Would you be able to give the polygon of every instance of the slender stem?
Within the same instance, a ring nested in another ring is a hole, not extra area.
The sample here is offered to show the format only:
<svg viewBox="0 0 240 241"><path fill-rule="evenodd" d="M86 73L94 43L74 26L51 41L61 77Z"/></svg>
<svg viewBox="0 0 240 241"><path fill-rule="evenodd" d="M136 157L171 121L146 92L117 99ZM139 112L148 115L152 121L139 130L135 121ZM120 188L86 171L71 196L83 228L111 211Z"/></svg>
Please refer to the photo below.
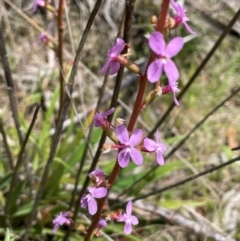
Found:
<svg viewBox="0 0 240 241"><path fill-rule="evenodd" d="M12 177L9 191L7 195L5 209L5 217L7 221L8 219L10 203L12 202L10 202L14 187L16 186L17 174L20 166L21 166L23 154L24 154L25 148L28 142L29 138L37 117L38 112L41 106L42 105L38 104L34 113L33 118L29 127L19 153L16 165L14 169L13 175ZM29 178L28 176L27 174L27 178Z"/></svg>
<svg viewBox="0 0 240 241"><path fill-rule="evenodd" d="M36 196L32 210L30 214L25 234L24 240L28 240L28 237L30 229L32 225L32 222L35 217L37 210L39 204L41 200L43 192L45 188L48 178L47 178L55 155L60 138L62 130L63 123L65 119L66 114L69 107L70 102L70 98L66 95L65 95L63 108L59 119L58 122L54 137L51 144L50 152L41 180L40 187ZM96 15L97 14L102 2L102 0L97 0L97 1L92 11L84 31L78 47L76 53L68 83L69 83L69 92L71 95L73 88L74 82L78 64L82 53L83 48L85 44L90 30Z"/></svg>
<svg viewBox="0 0 240 241"><path fill-rule="evenodd" d="M108 180L110 187L108 190L108 192L107 196L102 199L99 200L98 204L98 208L97 212L93 218L92 222L84 239L84 241L88 241L91 239L93 231L98 223L101 216L103 206L111 189L120 169L121 169L118 163L118 161L116 161L115 165L111 174ZM128 131L132 131L133 129L138 116L141 110L141 106L143 99L143 98L147 83L147 68L146 69L144 76L140 76L140 82L137 96L132 114L130 120L128 127ZM131 27L131 14L134 8L135 2L135 0L132 0L127 6L126 4L126 9L125 30L124 35L127 34L128 38L130 33ZM164 19L158 23L163 25L163 26L158 28L163 30L165 21L166 16L168 8L168 4L163 4L161 20L163 15L165 15ZM153 54L151 54L149 60L147 67L152 62L154 58ZM169 4L169 0L164 0L164 2L168 2ZM127 42L125 38L125 42Z"/></svg>
<svg viewBox="0 0 240 241"><path fill-rule="evenodd" d="M59 73L60 89L59 108L58 119L60 115L62 110L64 98L64 80L63 57L63 15L63 0L59 0L58 14L57 18L58 30L58 51L59 69Z"/></svg>
<svg viewBox="0 0 240 241"><path fill-rule="evenodd" d="M9 97L12 114L13 119L14 121L18 136L19 140L19 143L22 144L24 139L19 118L18 112L18 108L17 99L15 95L14 88L14 82L12 77L12 73L10 67L4 39L3 34L2 27L0 23L0 54L4 71L5 75L6 83Z"/></svg>
<svg viewBox="0 0 240 241"><path fill-rule="evenodd" d="M146 194L133 199L132 201L138 201L136 200L144 199L150 196L158 194L170 189L177 187L186 183L190 181L192 181L200 177L210 173L218 170L222 168L232 164L233 163L237 161L240 161L240 156L237 157L232 159L226 162L205 170L196 174L183 179L177 182L159 189L152 192Z"/></svg>
<svg viewBox="0 0 240 241"><path fill-rule="evenodd" d="M93 127L93 125L91 125L89 130L88 135L86 139L86 145L85 145L83 154L81 158L79 167L77 172L74 189L72 194L71 196L71 200L69 206L69 210L70 212L73 207L74 203L74 201L75 203L74 213L72 220L74 223L77 218L78 213L80 206L79 204L82 196L85 191L87 187L87 185L85 189L83 185L83 187L81 191L78 196L76 203L75 200L75 197L77 193L77 189L82 171L83 167L85 163L87 154L89 149L90 149L89 145L92 133ZM100 90L99 95L98 102L96 108L96 112L98 112L101 105L108 79L108 74L106 74L104 79L103 84ZM64 238L63 237L63 241L68 240L69 236L70 237L72 230L73 229L69 228ZM92 164L96 164L98 162L94 161L96 155L94 156ZM85 182L89 179L88 175L86 175ZM96 167L92 168L95 169L95 168ZM88 186L88 181L87 184Z"/></svg>
<svg viewBox="0 0 240 241"><path fill-rule="evenodd" d="M128 131L132 132L133 129L137 119L141 111L141 107L143 100L144 95L148 80L147 77L147 71L148 67L152 62L154 59L154 55L155 54L151 53L149 58L148 63L143 76L140 76L139 87L136 99L134 106L132 115L130 119L128 127ZM161 32L163 32L164 27L169 5L169 0L164 0L162 4L162 6L159 18L156 29Z"/></svg>

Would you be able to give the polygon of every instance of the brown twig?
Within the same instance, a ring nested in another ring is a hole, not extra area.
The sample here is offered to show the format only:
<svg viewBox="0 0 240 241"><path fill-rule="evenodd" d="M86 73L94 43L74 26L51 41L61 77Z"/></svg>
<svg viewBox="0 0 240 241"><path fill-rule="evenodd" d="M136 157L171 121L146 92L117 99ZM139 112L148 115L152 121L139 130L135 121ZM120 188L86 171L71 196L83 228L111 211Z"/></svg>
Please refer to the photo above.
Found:
<svg viewBox="0 0 240 241"><path fill-rule="evenodd" d="M7 53L1 24L0 25L0 54L4 71L5 75L6 83L9 97L11 109L12 114L17 132L19 140L19 143L22 144L24 139L23 134L21 129L21 125L19 120L18 109L17 99L15 95L14 88L14 84L12 76L12 73L9 64L8 56Z"/></svg>
<svg viewBox="0 0 240 241"><path fill-rule="evenodd" d="M235 162L240 160L240 156L237 157L232 159L226 162L213 167L205 170L205 171L199 173L195 175L190 176L170 185L164 187L152 192L149 192L149 193L138 197L133 199L133 201L134 201L146 198L150 196L155 195L159 193L161 193L165 191L179 186L184 184L188 182L196 179L200 177L210 173L218 170Z"/></svg>
<svg viewBox="0 0 240 241"><path fill-rule="evenodd" d="M63 57L63 15L63 0L59 0L58 14L57 18L58 30L58 51L59 69L59 73L60 91L59 106L58 119L59 119L63 107L64 95L64 78Z"/></svg>
<svg viewBox="0 0 240 241"><path fill-rule="evenodd" d="M179 95L177 96L178 100L182 99L182 98L187 91L196 79L200 73L204 68L213 55L220 45L235 23L239 18L240 14L240 8L236 13L231 20L228 25L220 36L213 47L206 56L191 78L190 78L188 82L181 91ZM148 136L151 137L155 133L159 126L163 123L170 113L175 106L175 104L176 103L172 102L168 109L165 112L154 127L150 132Z"/></svg>

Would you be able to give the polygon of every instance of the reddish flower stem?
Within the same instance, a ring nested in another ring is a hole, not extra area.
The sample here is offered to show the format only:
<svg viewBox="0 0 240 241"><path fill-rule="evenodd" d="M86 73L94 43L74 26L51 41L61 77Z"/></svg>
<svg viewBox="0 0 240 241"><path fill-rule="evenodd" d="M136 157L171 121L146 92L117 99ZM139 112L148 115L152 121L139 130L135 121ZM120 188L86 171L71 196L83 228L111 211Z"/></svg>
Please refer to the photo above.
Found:
<svg viewBox="0 0 240 241"><path fill-rule="evenodd" d="M147 67L143 76L140 76L139 87L136 100L134 106L133 113L132 113L128 127L128 132L132 132L138 116L139 115L141 111L141 107L147 83L147 69L148 67L154 59L154 54L152 53L151 52L150 57L147 66ZM119 165L117 160L111 174L108 180L110 187L108 190L108 194L103 198L98 201L98 209L92 220L92 222L88 229L87 233L85 236L84 241L90 241L93 234L93 232L101 217L103 207L108 195L121 167ZM163 32L165 21L167 15L169 3L169 0L163 0L162 8L157 26L157 30L161 32Z"/></svg>
<svg viewBox="0 0 240 241"><path fill-rule="evenodd" d="M140 76L140 82L138 91L135 103L133 110L132 115L129 122L128 129L129 132L132 132L137 119L141 111L141 108L145 91L148 80L147 79L147 69L154 59L154 55L155 54L151 53L145 72L143 76ZM160 15L158 19L156 30L160 32L163 32L166 18L168 10L169 4L169 0L163 0L162 7L161 12L160 10Z"/></svg>

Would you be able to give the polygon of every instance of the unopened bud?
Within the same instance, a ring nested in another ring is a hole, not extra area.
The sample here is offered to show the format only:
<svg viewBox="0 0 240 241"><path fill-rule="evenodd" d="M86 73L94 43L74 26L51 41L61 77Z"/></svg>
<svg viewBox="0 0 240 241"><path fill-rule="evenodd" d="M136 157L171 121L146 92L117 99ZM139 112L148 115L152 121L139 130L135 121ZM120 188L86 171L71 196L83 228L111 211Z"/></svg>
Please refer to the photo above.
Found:
<svg viewBox="0 0 240 241"><path fill-rule="evenodd" d="M124 56L120 55L118 57L118 62L122 65L124 66L129 70L134 73L138 75L141 75L141 71L138 65L131 61L125 58Z"/></svg>
<svg viewBox="0 0 240 241"><path fill-rule="evenodd" d="M104 128L104 130L106 134L114 143L118 143L118 139L117 138L114 130L110 128L109 128L105 130Z"/></svg>
<svg viewBox="0 0 240 241"><path fill-rule="evenodd" d="M170 30L176 27L176 22L174 18L170 17L169 13L166 18L165 23L164 29Z"/></svg>
<svg viewBox="0 0 240 241"><path fill-rule="evenodd" d="M148 94L147 95L144 100L142 105L142 109L144 108L155 100L156 97L161 95L162 94L162 90L160 86L158 86Z"/></svg>
<svg viewBox="0 0 240 241"><path fill-rule="evenodd" d="M152 15L150 21L153 26L156 26L157 24L158 19L156 15Z"/></svg>

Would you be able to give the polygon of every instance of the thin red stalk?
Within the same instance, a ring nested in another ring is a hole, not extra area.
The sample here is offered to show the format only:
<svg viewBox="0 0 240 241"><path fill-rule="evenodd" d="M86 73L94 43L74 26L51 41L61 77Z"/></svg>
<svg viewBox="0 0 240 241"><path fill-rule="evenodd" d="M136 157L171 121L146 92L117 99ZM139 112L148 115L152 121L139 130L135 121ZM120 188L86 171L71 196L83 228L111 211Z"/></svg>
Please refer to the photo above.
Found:
<svg viewBox="0 0 240 241"><path fill-rule="evenodd" d="M58 14L57 18L58 30L58 51L59 69L59 75L60 89L59 108L59 113L58 117L59 117L62 110L63 103L64 99L64 81L63 72L64 74L63 67L63 15L63 0L59 0Z"/></svg>
<svg viewBox="0 0 240 241"><path fill-rule="evenodd" d="M132 131L136 122L137 118L140 113L145 90L146 89L147 81L147 69L150 64L154 59L154 55L151 53L147 66L147 67L143 76L140 76L140 82L137 96L132 114L130 120L128 127L128 131ZM108 195L107 193L107 196L99 200L98 204L98 208L97 212L93 218L92 222L85 236L84 241L90 241L94 230L100 219L103 207ZM157 29L162 32L164 28L165 21L168 9L169 1L170 0L163 0L162 10L159 19ZM108 180L108 183L110 187L107 192L109 193L112 186L116 178L121 167L119 165L117 160L111 174Z"/></svg>
<svg viewBox="0 0 240 241"><path fill-rule="evenodd" d="M144 75L140 77L140 81L139 88L136 99L132 114L132 115L129 122L128 129L129 132L132 132L133 129L137 119L141 111L141 106L143 101L144 93L146 88L147 82L147 71L148 67L154 59L154 57L153 53L151 53L146 69ZM157 27L157 31L163 32L166 18L168 10L169 4L169 0L163 0L162 7L161 12L160 10L160 15L158 19Z"/></svg>

